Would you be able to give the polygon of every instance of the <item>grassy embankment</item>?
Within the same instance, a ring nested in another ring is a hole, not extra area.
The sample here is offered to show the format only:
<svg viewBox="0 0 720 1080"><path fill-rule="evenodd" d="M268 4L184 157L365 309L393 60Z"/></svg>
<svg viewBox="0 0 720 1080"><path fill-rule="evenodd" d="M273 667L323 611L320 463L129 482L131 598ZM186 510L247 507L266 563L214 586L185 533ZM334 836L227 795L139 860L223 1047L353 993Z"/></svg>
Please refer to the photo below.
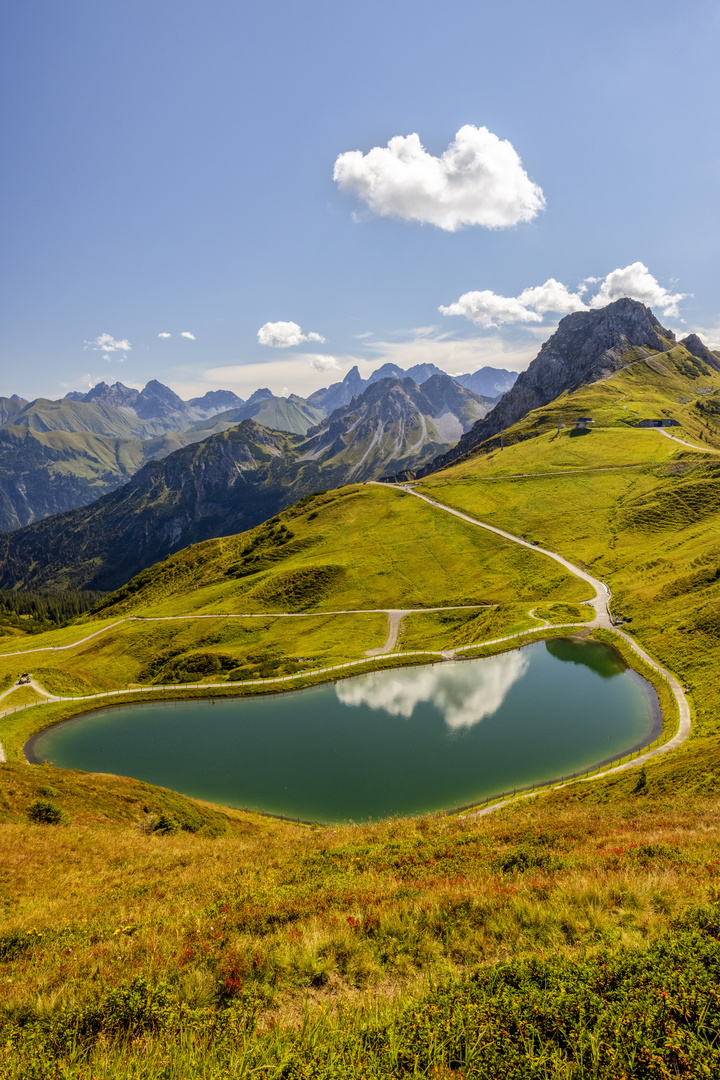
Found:
<svg viewBox="0 0 720 1080"><path fill-rule="evenodd" d="M5 1076L20 1077L378 1077L631 1077L718 1076L720 921L718 916L720 743L716 733L718 644L714 613L720 604L716 462L652 434L617 427L580 437L546 434L424 481L432 495L580 561L612 587L628 632L690 685L696 730L682 749L636 770L522 801L494 817L421 819L355 828L305 829L248 815L228 814L213 841L187 831L147 832L161 810L124 781L14 765L0 771L7 822L1 851L7 920L3 939ZM202 546L167 561L104 614L177 602L190 582L189 597L221 597ZM382 492L367 508L394 507L442 534L455 520L407 496ZM414 615L406 621L405 645L421 619L447 648L466 632L451 613ZM48 798L76 819L66 826L31 825L24 818L37 798ZM246 604L265 583L288 582L274 561L258 586L240 578ZM540 616L550 597L537 597L535 584L520 575L524 601ZM178 800L167 829L190 802L166 792L151 796ZM497 470L554 474L509 480ZM378 603L378 579L371 606L415 606L408 600ZM622 465L619 471L568 473L579 464L585 469ZM348 565L358 544L356 532L346 546ZM552 600L571 605L579 598L551 593ZM292 566L307 568L308 548Z"/></svg>

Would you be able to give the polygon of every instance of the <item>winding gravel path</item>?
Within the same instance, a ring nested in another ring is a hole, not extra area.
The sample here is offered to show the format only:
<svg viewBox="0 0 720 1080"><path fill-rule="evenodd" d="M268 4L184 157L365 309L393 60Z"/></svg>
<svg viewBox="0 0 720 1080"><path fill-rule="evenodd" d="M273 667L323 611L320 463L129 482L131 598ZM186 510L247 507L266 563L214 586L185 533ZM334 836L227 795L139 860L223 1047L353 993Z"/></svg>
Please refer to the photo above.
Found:
<svg viewBox="0 0 720 1080"><path fill-rule="evenodd" d="M388 640L381 648L369 651L366 655L375 655L388 651L396 643L399 624L396 617L400 615L400 622L406 615L459 610L477 610L497 606L491 603L480 605L458 605L439 607L407 609L353 609L326 611L287 613L276 612L260 613L238 613L232 614L220 613L167 616L127 616L108 625L72 643L61 646L49 646L11 652L0 652L0 660L6 657L27 656L37 653L66 651L77 647L118 626L128 622L153 622L184 621L208 619L258 619L281 618L314 618L332 615L357 614L386 614L389 620L390 630ZM1 698L11 691L5 691ZM393 634L393 623L396 629Z"/></svg>
<svg viewBox="0 0 720 1080"><path fill-rule="evenodd" d="M697 446L670 434L666 429L654 429L667 438L685 447L704 453L719 454L720 450L707 447L701 447Z"/></svg>
<svg viewBox="0 0 720 1080"><path fill-rule="evenodd" d="M624 639L636 654L667 681L678 705L679 717L678 731L672 739L658 747L643 754L629 762L606 770L589 779L595 779L636 767L653 758L678 747L688 738L691 728L691 716L689 704L680 684L673 674L649 655L625 632L614 626L608 606L611 595L609 587L603 582L556 553L531 543L506 531L468 515L404 485L389 485L413 495L434 507L554 560L574 575L590 584L596 593L594 599L586 602L592 605L596 612L596 620L583 624L589 628L598 627L608 629ZM492 812L514 800L510 799L475 813L482 814ZM508 638L498 640L512 640Z"/></svg>

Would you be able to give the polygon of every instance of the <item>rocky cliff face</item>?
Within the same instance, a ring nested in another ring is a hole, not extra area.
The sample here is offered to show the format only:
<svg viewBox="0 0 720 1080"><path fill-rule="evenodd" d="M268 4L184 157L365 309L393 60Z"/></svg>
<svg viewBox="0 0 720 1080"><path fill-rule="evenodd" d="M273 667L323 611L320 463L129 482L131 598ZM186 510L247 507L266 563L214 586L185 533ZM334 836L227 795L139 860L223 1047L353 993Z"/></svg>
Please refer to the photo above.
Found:
<svg viewBox="0 0 720 1080"><path fill-rule="evenodd" d="M450 452L438 458L417 474L422 476L444 467L468 453L481 443L516 423L532 410L548 404L562 393L609 376L632 362L656 351L666 351L676 344L672 331L664 329L647 306L628 298L623 298L599 310L573 313L562 319L557 330L542 347L538 355L488 415L473 426Z"/></svg>
<svg viewBox="0 0 720 1080"><path fill-rule="evenodd" d="M432 374L420 387L410 378L389 378L370 383L364 392L307 433L307 440L302 449L305 459L321 461L326 472L332 467L332 485L379 477L385 472L417 467L435 456L441 447L455 442L488 408L483 399L462 387L445 373Z"/></svg>
<svg viewBox="0 0 720 1080"><path fill-rule="evenodd" d="M695 333L681 339L681 343L691 354L705 363L714 370L720 371L720 355L710 350Z"/></svg>

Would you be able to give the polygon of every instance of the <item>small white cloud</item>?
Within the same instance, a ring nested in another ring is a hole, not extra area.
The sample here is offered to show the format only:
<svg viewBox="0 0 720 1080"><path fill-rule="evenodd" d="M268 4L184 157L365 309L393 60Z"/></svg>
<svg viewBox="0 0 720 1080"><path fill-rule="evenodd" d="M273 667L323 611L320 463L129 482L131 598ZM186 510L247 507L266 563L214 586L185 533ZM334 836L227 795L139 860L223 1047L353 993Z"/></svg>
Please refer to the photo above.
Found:
<svg viewBox="0 0 720 1080"><path fill-rule="evenodd" d="M168 332L159 332L157 336L162 339L166 339L171 337L171 334Z"/></svg>
<svg viewBox="0 0 720 1080"><path fill-rule="evenodd" d="M527 288L518 296L521 303L541 314L548 312L567 314L580 310L584 310L586 306L581 296L581 289L576 293L570 292L566 286L551 277L541 286Z"/></svg>
<svg viewBox="0 0 720 1080"><path fill-rule="evenodd" d="M462 295L454 304L438 307L443 315L462 315L486 329L508 323L542 322L545 313L552 311L566 314L573 311L584 310L586 306L579 293L572 293L561 283L552 278L542 285L525 289L518 297L506 297L487 290L470 292Z"/></svg>
<svg viewBox="0 0 720 1080"><path fill-rule="evenodd" d="M624 268L612 271L603 279L595 277L587 277L575 293L562 283L553 278L548 279L543 285L526 288L516 297L506 297L487 290L464 293L454 304L439 307L440 312L446 316L461 315L485 329L513 323L541 323L547 313L564 315L577 311L601 308L624 296L660 309L664 316L678 316L677 304L688 294L672 293L660 284L642 263L637 262ZM586 301L584 295L588 290L588 284L601 285L596 293Z"/></svg>
<svg viewBox="0 0 720 1080"><path fill-rule="evenodd" d="M113 352L125 352L130 351L132 347L130 343L127 339L116 340L109 333L102 333L95 339L84 342L85 347L105 354ZM107 355L103 357L107 360Z"/></svg>
<svg viewBox="0 0 720 1080"><path fill-rule="evenodd" d="M262 345L280 348L285 348L297 345L307 341L324 343L326 338L315 332L303 333L301 328L296 322L281 321L265 323L257 332L258 341Z"/></svg>
<svg viewBox="0 0 720 1080"><path fill-rule="evenodd" d="M666 317L678 317L678 304L689 294L672 293L660 284L644 264L638 261L623 268L612 271L604 279L597 294L591 300L589 305L593 308L602 307L622 297L629 297L650 306L659 308Z"/></svg>
<svg viewBox="0 0 720 1080"><path fill-rule="evenodd" d="M290 393L288 386L284 386L279 389L278 394L279 397L288 397Z"/></svg>
<svg viewBox="0 0 720 1080"><path fill-rule="evenodd" d="M439 158L426 152L417 134L392 137L385 148L376 146L365 155L359 150L339 154L334 166L333 177L342 190L357 195L374 214L433 224L446 231L454 231L463 226L478 225L490 228L504 228L532 220L546 206L542 189L530 180L515 149L509 141L500 139L486 128L466 124L457 133L454 140Z"/></svg>
<svg viewBox="0 0 720 1080"><path fill-rule="evenodd" d="M191 340L196 340L195 335L188 331L184 331L180 333L181 337Z"/></svg>
<svg viewBox="0 0 720 1080"><path fill-rule="evenodd" d="M369 331L360 334L354 335L356 340L362 340L367 339L373 336L374 332Z"/></svg>
<svg viewBox="0 0 720 1080"><path fill-rule="evenodd" d="M331 356L325 356L317 355L311 361L311 365L315 370L320 372L337 371L341 371L341 366L335 357Z"/></svg>

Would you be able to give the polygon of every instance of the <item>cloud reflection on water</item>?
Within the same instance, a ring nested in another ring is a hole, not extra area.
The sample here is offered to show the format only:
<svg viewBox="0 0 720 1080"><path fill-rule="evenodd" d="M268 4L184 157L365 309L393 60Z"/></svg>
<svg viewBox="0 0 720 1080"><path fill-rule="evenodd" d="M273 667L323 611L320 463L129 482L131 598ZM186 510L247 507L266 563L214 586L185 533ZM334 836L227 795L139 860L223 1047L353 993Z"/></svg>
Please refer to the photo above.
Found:
<svg viewBox="0 0 720 1080"><path fill-rule="evenodd" d="M474 662L451 663L393 671L377 672L337 683L335 688L338 699L347 706L366 705L375 710L383 709L391 715L410 718L419 702L431 702L442 713L446 724L453 730L472 727L499 709L512 686L525 674L530 660L524 652L516 651Z"/></svg>

